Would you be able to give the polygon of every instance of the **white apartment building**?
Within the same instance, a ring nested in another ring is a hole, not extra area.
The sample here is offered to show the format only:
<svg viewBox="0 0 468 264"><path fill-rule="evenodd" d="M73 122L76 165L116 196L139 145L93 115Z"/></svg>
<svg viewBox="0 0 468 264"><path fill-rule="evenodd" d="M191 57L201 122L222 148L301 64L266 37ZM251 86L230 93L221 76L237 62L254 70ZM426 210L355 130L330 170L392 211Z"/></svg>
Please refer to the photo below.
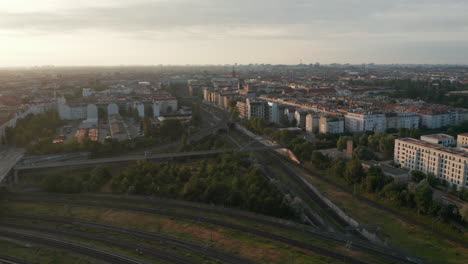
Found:
<svg viewBox="0 0 468 264"><path fill-rule="evenodd" d="M420 117L417 113L413 112L409 112L407 113L388 113L384 116L386 116L386 128L393 128L398 129L403 128L410 129L415 128L419 128L420 121Z"/></svg>
<svg viewBox="0 0 468 264"><path fill-rule="evenodd" d="M306 116L306 126L305 128L307 132L311 133L313 132L315 128L319 128L319 121L320 117L319 114L315 113L311 113Z"/></svg>
<svg viewBox="0 0 468 264"><path fill-rule="evenodd" d="M419 112L421 119L421 125L431 129L434 129L446 126L453 125L457 125L464 121L468 121L468 111L463 109L445 110L437 109L432 111L430 110L424 110Z"/></svg>
<svg viewBox="0 0 468 264"><path fill-rule="evenodd" d="M145 105L142 103L136 103L134 106L136 109L138 113L138 115L140 118L144 118L145 116Z"/></svg>
<svg viewBox="0 0 468 264"><path fill-rule="evenodd" d="M344 118L340 116L321 116L319 122L319 131L320 133L339 134L344 133Z"/></svg>
<svg viewBox="0 0 468 264"><path fill-rule="evenodd" d="M298 110L296 110L294 114L294 117L297 123L296 124L298 128L305 128L306 124L306 113L302 111Z"/></svg>
<svg viewBox="0 0 468 264"><path fill-rule="evenodd" d="M92 95L95 94L95 91L89 88L83 88L82 91L82 95L83 97L87 97Z"/></svg>
<svg viewBox="0 0 468 264"><path fill-rule="evenodd" d="M110 103L107 107L108 116L117 115L119 115L119 106L117 104L113 103L111 105Z"/></svg>
<svg viewBox="0 0 468 264"><path fill-rule="evenodd" d="M278 103L274 102L268 102L268 108L269 114L268 112L269 121L273 123L279 124L280 123L280 119L279 108Z"/></svg>
<svg viewBox="0 0 468 264"><path fill-rule="evenodd" d="M451 136L446 134L432 134L430 135L425 135L421 136L421 140L429 143L441 145L447 147L452 147L455 145L455 141L454 137Z"/></svg>
<svg viewBox="0 0 468 264"><path fill-rule="evenodd" d="M463 151L423 141L410 138L395 139L394 162L409 170L418 170L426 173L432 173L437 177L455 185L459 188L464 187L468 187L468 153Z"/></svg>
<svg viewBox="0 0 468 264"><path fill-rule="evenodd" d="M153 110L153 117L157 118L158 117L162 114L160 114L161 105L158 103L154 102L152 106Z"/></svg>
<svg viewBox="0 0 468 264"><path fill-rule="evenodd" d="M426 127L430 129L434 129L450 125L450 115L447 113L434 114L432 113L420 113L421 121L421 126Z"/></svg>
<svg viewBox="0 0 468 264"><path fill-rule="evenodd" d="M58 109L59 115L61 119L66 120L77 120L86 119L87 117L87 105L71 105L71 106L64 104L59 104Z"/></svg>
<svg viewBox="0 0 468 264"><path fill-rule="evenodd" d="M386 131L386 118L384 114L370 114L352 113L348 112L345 116L345 130L352 133L356 132L373 131L375 132L380 131Z"/></svg>

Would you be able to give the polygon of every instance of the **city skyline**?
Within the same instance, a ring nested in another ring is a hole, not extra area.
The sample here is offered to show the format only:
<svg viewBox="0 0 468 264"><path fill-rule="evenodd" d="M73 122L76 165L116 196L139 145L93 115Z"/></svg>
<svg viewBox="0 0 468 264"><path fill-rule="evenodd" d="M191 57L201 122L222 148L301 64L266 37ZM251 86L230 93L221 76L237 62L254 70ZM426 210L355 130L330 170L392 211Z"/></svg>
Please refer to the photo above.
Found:
<svg viewBox="0 0 468 264"><path fill-rule="evenodd" d="M468 19L465 15L468 10L468 3L457 0L443 1L391 1L295 1L215 1L211 0L197 1L182 0L172 1L161 0L157 1L140 0L136 1L87 1L51 0L38 2L25 0L13 2L2 0L0 4L0 67L47 65L65 66L70 65L149 65L166 64L179 65L234 64L264 63L269 64L328 63L427 64L468 64L468 35L462 33L467 31Z"/></svg>

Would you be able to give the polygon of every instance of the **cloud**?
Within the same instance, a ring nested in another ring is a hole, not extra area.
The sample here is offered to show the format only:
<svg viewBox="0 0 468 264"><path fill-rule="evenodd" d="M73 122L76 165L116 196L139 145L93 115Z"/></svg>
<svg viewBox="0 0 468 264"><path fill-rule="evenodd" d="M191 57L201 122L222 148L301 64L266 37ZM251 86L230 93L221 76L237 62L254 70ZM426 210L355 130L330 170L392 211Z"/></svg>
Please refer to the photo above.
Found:
<svg viewBox="0 0 468 264"><path fill-rule="evenodd" d="M26 33L33 31L48 34L52 33L93 29L135 32L182 30L205 27L217 29L220 33L238 30L246 26L252 25L260 29L270 27L270 31L279 25L288 26L308 27L303 30L304 34L325 33L343 33L355 31L364 31L378 33L382 31L426 32L459 31L466 29L468 22L468 2L454 0L444 1L389 1L367 0L362 1L336 0L321 1L315 0L297 0L293 1L277 0L238 0L234 1L218 0L202 0L198 1L178 0L145 2L117 1L115 6L70 8L47 12L28 12L22 13L0 12L0 30L14 30ZM278 34L278 37L290 37L290 34Z"/></svg>
<svg viewBox="0 0 468 264"><path fill-rule="evenodd" d="M98 41L109 43L125 42L126 47L118 51L124 54L127 47L143 45L139 42L146 42L153 45L172 45L178 41L188 45L192 43L192 49L202 46L209 50L218 49L218 55L226 56L220 45L232 50L233 43L242 43L242 48L235 56L263 54L261 58L268 58L267 50L274 59L282 57L277 52L300 46L294 53L297 59L301 57L300 53L307 53L314 47L313 56L318 56L320 50L328 53L322 56L334 57L337 62L340 56L346 60L378 61L378 57L383 60L426 59L443 60L444 56L452 61L467 60L468 26L468 1L464 0L324 0L142 0L88 0L84 1L68 0L49 0L46 8L35 9L30 6L24 8L20 5L12 9L3 9L0 1L0 40L8 38L12 44L15 36L26 39L32 36L36 39L62 39L55 36L73 36L73 40L81 38L86 42L92 35ZM65 43L72 41L64 37ZM265 49L266 45L276 49ZM5 5L11 1L4 0Z"/></svg>

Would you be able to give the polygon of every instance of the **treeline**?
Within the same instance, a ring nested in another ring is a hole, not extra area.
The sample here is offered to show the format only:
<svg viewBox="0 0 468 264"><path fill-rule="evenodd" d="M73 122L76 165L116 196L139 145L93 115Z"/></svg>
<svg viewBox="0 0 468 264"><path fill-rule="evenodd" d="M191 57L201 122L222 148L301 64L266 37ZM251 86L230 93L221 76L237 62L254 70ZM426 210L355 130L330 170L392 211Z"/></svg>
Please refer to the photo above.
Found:
<svg viewBox="0 0 468 264"><path fill-rule="evenodd" d="M187 129L185 125L179 120L175 119L170 119L166 120L159 126L153 126L148 118L144 118L140 123L140 127L144 133L145 137L157 138L163 140L168 140L172 141L179 140L186 133Z"/></svg>
<svg viewBox="0 0 468 264"><path fill-rule="evenodd" d="M144 160L140 161L134 166L127 168L119 175L112 178L112 190L117 193L122 193L146 195L154 195L160 197L176 198L185 200L209 203L244 209L274 216L291 218L295 215L289 206L288 202L273 184L266 180L258 169L249 162L247 156L237 153L231 153L218 156L215 160L205 161L194 167L181 167L168 163L154 163Z"/></svg>
<svg viewBox="0 0 468 264"><path fill-rule="evenodd" d="M93 192L99 191L105 183L107 183L111 178L111 174L107 168L103 167L98 167L89 172L84 173L80 171L69 171L66 173L61 172L55 173L50 174L45 177L42 184L42 188L47 192L70 193Z"/></svg>
<svg viewBox="0 0 468 264"><path fill-rule="evenodd" d="M14 128L8 127L6 129L6 138L2 139L3 143L14 144L21 147L24 147L36 144L42 144L45 142L52 142L57 130L66 123L60 119L58 112L54 110L51 110L44 113L36 115L31 114L22 119L17 120L16 126Z"/></svg>

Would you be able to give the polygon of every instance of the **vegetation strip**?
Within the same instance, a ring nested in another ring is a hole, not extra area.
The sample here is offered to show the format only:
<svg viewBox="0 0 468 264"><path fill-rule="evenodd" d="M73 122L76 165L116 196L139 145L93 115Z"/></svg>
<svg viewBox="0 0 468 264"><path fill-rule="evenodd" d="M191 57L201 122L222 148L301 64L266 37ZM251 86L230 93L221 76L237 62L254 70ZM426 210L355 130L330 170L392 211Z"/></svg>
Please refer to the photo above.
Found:
<svg viewBox="0 0 468 264"><path fill-rule="evenodd" d="M208 256L212 258L221 260L225 263L234 263L243 264L254 263L251 261L235 256L204 246L161 235L159 234L132 229L113 226L78 220L73 218L51 217L33 215L23 214L2 214L2 217L11 218L25 218L34 220L38 220L71 224L84 226L104 230L130 235L142 238L156 240L164 243L168 243L184 249Z"/></svg>
<svg viewBox="0 0 468 264"><path fill-rule="evenodd" d="M148 262L131 257L126 256L104 249L93 246L84 245L78 243L46 236L9 228L0 227L0 233L3 236L41 243L70 250L93 257L98 258L111 263L122 264L150 264Z"/></svg>
<svg viewBox="0 0 468 264"><path fill-rule="evenodd" d="M221 226L253 234L262 237L282 242L297 247L315 252L321 255L327 256L341 260L344 259L349 263L366 263L359 260L325 249L300 241L288 238L278 235L248 227L242 226L235 224L223 222L218 220L210 219L203 217L196 217L194 220L193 216L185 214L145 208L137 208L129 206L99 203L58 200L34 199L19 199L15 198L8 201L19 202L44 203L53 204L63 204L85 206L109 208L140 212L184 218Z"/></svg>

